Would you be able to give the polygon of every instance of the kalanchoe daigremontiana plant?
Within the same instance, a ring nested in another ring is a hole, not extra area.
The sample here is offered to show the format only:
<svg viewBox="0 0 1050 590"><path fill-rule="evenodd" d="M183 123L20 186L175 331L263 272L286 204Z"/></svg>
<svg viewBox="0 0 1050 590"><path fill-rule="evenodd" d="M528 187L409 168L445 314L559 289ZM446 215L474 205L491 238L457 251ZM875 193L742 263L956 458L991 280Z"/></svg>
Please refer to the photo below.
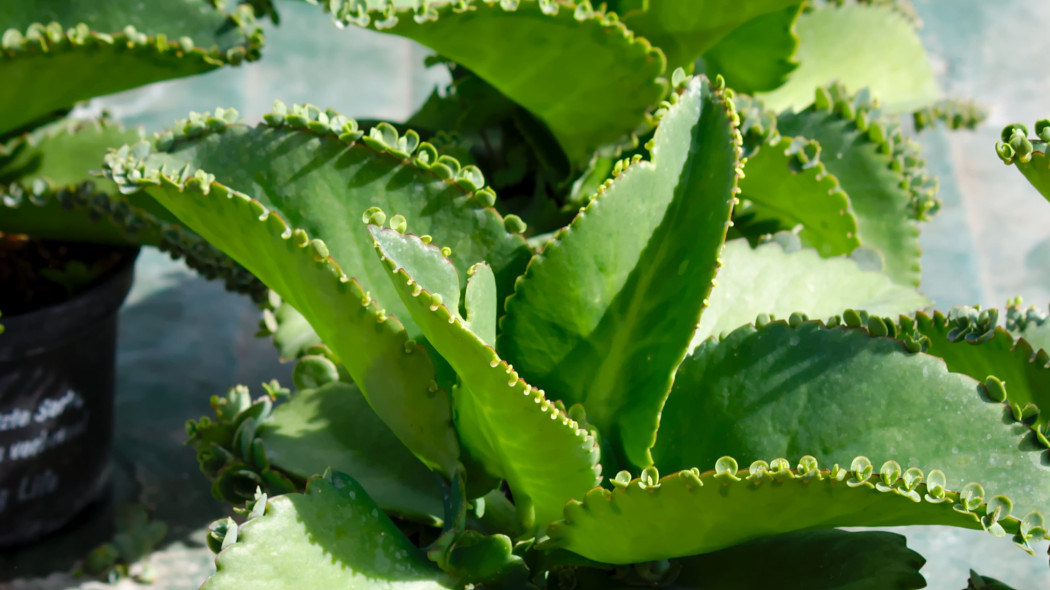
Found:
<svg viewBox="0 0 1050 590"><path fill-rule="evenodd" d="M482 2L326 3L340 22L378 28L426 43L454 65L450 94L436 94L406 125L364 125L327 109L279 104L256 126L204 114L108 156L104 172L125 191L143 191L274 290L263 325L285 356L296 359L293 391L272 382L256 400L243 386L213 400L216 417L189 423L188 431L216 496L244 505L249 522L219 521L208 532L219 569L204 588L629 588L753 588L769 584L770 571L791 570L775 582L781 588L920 588L922 559L892 533L829 530L836 526L949 525L1005 536L1030 552L1045 537L1046 486L1048 358L1015 331L1042 323L1036 312L1011 311L1003 329L996 309L922 313L928 302L919 292L918 223L936 211L935 184L895 115L958 120L915 71L924 60L910 16L895 4L754 2L752 12L711 9L700 19L688 3L615 1L596 11L589 2ZM790 77L794 53L835 70L822 46L839 34L867 34L862 15L875 16L909 61L900 84L829 84L820 67L803 63ZM974 588L996 583L975 573L969 579ZM770 102L732 91L733 82ZM753 38L762 51L741 49Z"/></svg>
<svg viewBox="0 0 1050 590"><path fill-rule="evenodd" d="M35 238L120 245L151 244L182 258L209 277L221 276L231 288L264 294L253 277L187 229L144 194L122 197L107 181L92 176L107 149L141 139L141 131L124 128L107 117L89 121L65 117L77 102L159 81L197 74L258 58L262 41L251 7L245 4L231 11L210 0L180 0L151 4L128 0L89 0L83 1L27 0L7 3L0 9L0 120L0 233L31 235Z"/></svg>

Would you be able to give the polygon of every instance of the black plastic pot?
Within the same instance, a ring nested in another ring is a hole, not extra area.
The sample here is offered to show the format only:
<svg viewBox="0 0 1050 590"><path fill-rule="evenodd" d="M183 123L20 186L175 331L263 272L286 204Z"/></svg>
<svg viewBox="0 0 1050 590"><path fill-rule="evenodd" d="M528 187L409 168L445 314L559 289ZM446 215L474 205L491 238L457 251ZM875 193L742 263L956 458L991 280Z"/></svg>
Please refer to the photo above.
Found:
<svg viewBox="0 0 1050 590"><path fill-rule="evenodd" d="M5 330L0 336L0 547L23 544L60 528L101 495L108 478L108 460L113 431L113 404L115 380L117 313L130 288L137 251L129 250L126 260L106 279L70 301L24 314L0 317Z"/></svg>

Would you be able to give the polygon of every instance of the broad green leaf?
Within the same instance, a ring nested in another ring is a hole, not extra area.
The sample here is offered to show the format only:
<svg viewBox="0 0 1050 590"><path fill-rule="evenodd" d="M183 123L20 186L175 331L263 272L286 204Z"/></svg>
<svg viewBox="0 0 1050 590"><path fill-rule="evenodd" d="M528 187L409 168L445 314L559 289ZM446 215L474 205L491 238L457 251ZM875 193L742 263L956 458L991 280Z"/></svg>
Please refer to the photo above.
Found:
<svg viewBox="0 0 1050 590"><path fill-rule="evenodd" d="M312 108L298 108L268 116L269 123L254 128L225 124L205 114L180 125L179 138L161 135L153 144L123 150L107 159L106 172L126 190L144 189L194 230L239 262L303 314L326 345L334 352L380 417L409 448L427 464L448 474L456 470L458 450L451 424L449 396L438 387L434 364L424 348L410 340L419 333L377 260L361 215L376 220L387 215L372 208L383 207L393 224L409 224L453 245L455 263L465 269L482 258L489 261L501 276L513 277L529 253L522 237L506 232L499 214L477 202L491 203L492 193L479 188L483 181L476 169L453 170L457 162L439 157L427 143L417 146L415 134L398 135L391 127L379 125L368 139L361 139L353 121ZM181 136L188 128L195 137Z"/></svg>
<svg viewBox="0 0 1050 590"><path fill-rule="evenodd" d="M7 3L0 9L0 79L5 80L0 90L0 134L44 118L54 111L69 107L81 100L125 90L157 81L197 74L246 59L257 59L263 37L247 10L229 16L207 0L172 0L147 6L136 0L85 0L77 2L58 0L27 0Z"/></svg>
<svg viewBox="0 0 1050 590"><path fill-rule="evenodd" d="M596 561L615 564L636 563L708 553L756 539L792 532L846 526L892 526L910 524L935 524L981 529L982 518L1007 532L1019 531L1022 523L996 510L998 499L985 503L946 489L943 484L903 478L898 465L895 476L885 478L865 457L857 457L846 469L837 464L820 469L812 456L803 456L796 467L784 459L760 460L741 470L733 457L719 457L714 470L702 472L696 468L673 473L659 480L655 468L644 469L641 477L629 481L617 475L613 490L595 488L581 501L571 501L566 507L564 520L550 524L547 548L564 548ZM931 480L944 479L942 474L930 472Z"/></svg>
<svg viewBox="0 0 1050 590"><path fill-rule="evenodd" d="M971 569L967 587L962 590L1013 590L1013 588L993 578L980 575Z"/></svg>
<svg viewBox="0 0 1050 590"><path fill-rule="evenodd" d="M932 194L935 189L926 187L929 180L915 144L901 135L899 128L879 116L864 98L843 96L841 87L818 89L818 104L798 113L787 112L780 115L777 122L778 129L784 136L799 136L820 143L820 160L847 194L856 220L861 244L880 252L885 262L883 271L898 283L913 286L919 285L921 251L916 220L922 220L927 209L935 207Z"/></svg>
<svg viewBox="0 0 1050 590"><path fill-rule="evenodd" d="M591 10L589 5L567 6L560 2L528 0L524 2L473 2L467 10L459 10L456 3L435 4L422 10L403 5L392 11L357 9L360 4L352 0L338 0L327 4L335 19L410 38L463 65L536 116L548 126L572 161L586 160L597 146L620 139L645 124L645 115L666 93L665 64L662 54L612 18ZM616 100L598 100L594 97L616 97Z"/></svg>
<svg viewBox="0 0 1050 590"><path fill-rule="evenodd" d="M202 590L242 590L246 588L265 590L340 588L358 588L372 590L439 590L453 587L442 572L428 562L425 556L404 536L361 487L348 476L336 473L329 478L312 480L305 494L290 494L268 499L264 513L238 528L235 542L223 549L216 559L217 572L204 583Z"/></svg>
<svg viewBox="0 0 1050 590"><path fill-rule="evenodd" d="M507 303L496 347L526 379L568 405L584 403L589 418L624 461L647 466L661 408L711 288L732 205L737 173L738 134L733 130L731 105L703 78L694 78L662 117L652 145L651 160L631 164L534 258Z"/></svg>
<svg viewBox="0 0 1050 590"><path fill-rule="evenodd" d="M337 381L319 387L297 391L287 402L276 407L270 418L258 426L256 437L264 442L268 460L274 467L305 479L325 473L327 469L348 474L365 489L383 510L414 519L438 522L443 518L441 491L436 476L408 451L371 409L354 385Z"/></svg>
<svg viewBox="0 0 1050 590"><path fill-rule="evenodd" d="M996 149L1001 159L1007 164L1014 164L1030 183L1046 198L1050 200L1050 143L1050 120L1045 119L1035 122L1035 138L1028 138L1028 128L1021 124L1013 124L1005 127L1001 134L1001 141L997 142Z"/></svg>
<svg viewBox="0 0 1050 590"><path fill-rule="evenodd" d="M310 325L307 319L291 305L281 300L273 310L264 311L262 323L270 334L277 349L281 360L286 361L295 360L306 354L311 347L324 344Z"/></svg>
<svg viewBox="0 0 1050 590"><path fill-rule="evenodd" d="M770 91L782 85L799 65L794 56L800 40L794 31L794 25L799 15L801 4L786 7L757 17L739 27L703 54L703 61L707 75L712 78L722 74L728 85L738 92L752 94L763 91Z"/></svg>
<svg viewBox="0 0 1050 590"><path fill-rule="evenodd" d="M780 590L910 590L926 587L926 581L919 572L925 561L918 553L907 548L905 536L885 532L852 532L833 529L789 533L759 539L711 553L678 559L668 572L675 580L662 588L673 590L751 590L773 586ZM578 568L575 573L581 588L600 588L614 590L638 587L616 582L611 572Z"/></svg>
<svg viewBox="0 0 1050 590"><path fill-rule="evenodd" d="M716 45L735 30L764 15L800 4L797 0L760 0L743 3L729 3L716 0L648 0L643 8L625 10L621 16L628 28L661 49L666 56L669 69L687 66Z"/></svg>
<svg viewBox="0 0 1050 590"><path fill-rule="evenodd" d="M487 345L491 347L495 346L497 327L498 303L495 285L495 280L490 266L484 263L478 263L468 271L470 275L465 293L464 303L465 317L469 330L476 335Z"/></svg>
<svg viewBox="0 0 1050 590"><path fill-rule="evenodd" d="M445 294L428 292L427 285L448 285L447 275L457 271L435 246L425 244L417 237L372 226L377 252L391 272L391 280L429 341L459 375L461 385L453 391L456 427L462 445L494 475L508 481L525 530L534 530L559 517L566 500L580 497L599 482L598 445L593 436L554 404L546 399L543 392L529 385L478 336L472 332L459 314L459 302ZM423 270L419 280L407 272L406 265ZM410 249L417 251L412 256L403 256ZM419 261L429 259L425 265Z"/></svg>
<svg viewBox="0 0 1050 590"><path fill-rule="evenodd" d="M734 225L751 239L755 238L747 226L754 225L761 228L763 233L799 228L798 235L803 245L814 248L824 257L849 254L859 246L857 221L852 211L849 198L821 161L813 156L814 148L785 137L774 143L761 146L757 153L749 157L744 166L744 177L739 182L742 204L734 213Z"/></svg>
<svg viewBox="0 0 1050 590"><path fill-rule="evenodd" d="M989 325L978 325L976 309L971 314L954 312L947 316L937 311L931 316L919 313L915 317L915 330L929 338L924 351L943 360L950 371L965 374L981 382L992 375L1005 385L1009 402L1020 410L1031 403L1044 412L1050 409L1050 357L1045 353L1037 354L1030 343L1023 338L1016 338L1005 329L995 325L998 313L988 315ZM1034 422L1039 427L1044 429L1050 416L1042 413Z"/></svg>
<svg viewBox="0 0 1050 590"><path fill-rule="evenodd" d="M760 93L759 97L773 110L801 109L812 103L812 89L836 81L855 91L868 87L888 111L906 112L938 100L940 93L915 23L888 3L845 2L840 4L829 3L804 11L797 21L796 29L800 42L795 58L801 63L785 84L772 92Z"/></svg>
<svg viewBox="0 0 1050 590"><path fill-rule="evenodd" d="M809 454L826 464L845 464L862 454L878 465L894 459L904 468L942 469L947 477L946 487L957 491L970 481L980 484L992 494L1005 494L1015 501L1017 514L1050 506L1049 470L1043 460L1045 452L1028 426L1015 422L1007 405L994 402L986 386L966 375L949 372L940 358L922 353L909 353L905 344L915 349L916 333L898 333L899 339L871 335L890 331L884 321L869 321L866 328L841 326L828 329L818 322L774 322L759 328L744 326L720 340L711 339L700 345L678 370L674 388L665 405L659 435L653 454L657 466L668 471L708 464L727 454L745 462L776 455L792 459ZM859 325L855 312L846 314L851 325Z"/></svg>
<svg viewBox="0 0 1050 590"><path fill-rule="evenodd" d="M849 309L865 309L876 315L890 316L912 312L931 303L914 289L896 284L882 273L862 270L849 258L822 258L815 251L806 249L788 252L777 242L764 243L753 250L744 239L727 242L723 255L724 267L719 271L717 284L710 297L710 307L705 311L693 341L694 347L706 339L752 322L760 313L785 319L795 312L818 318L828 318Z"/></svg>

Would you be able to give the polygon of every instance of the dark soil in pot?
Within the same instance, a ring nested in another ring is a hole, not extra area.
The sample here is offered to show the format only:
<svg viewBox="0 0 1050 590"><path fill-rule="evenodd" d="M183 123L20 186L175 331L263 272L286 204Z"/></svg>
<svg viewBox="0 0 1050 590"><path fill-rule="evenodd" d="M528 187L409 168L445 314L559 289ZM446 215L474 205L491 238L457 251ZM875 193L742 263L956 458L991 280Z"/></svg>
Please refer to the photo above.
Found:
<svg viewBox="0 0 1050 590"><path fill-rule="evenodd" d="M131 285L136 249L36 241L0 235L0 323L5 327L0 336L0 547L23 544L61 528L100 495L105 486L107 462L112 438L117 312Z"/></svg>

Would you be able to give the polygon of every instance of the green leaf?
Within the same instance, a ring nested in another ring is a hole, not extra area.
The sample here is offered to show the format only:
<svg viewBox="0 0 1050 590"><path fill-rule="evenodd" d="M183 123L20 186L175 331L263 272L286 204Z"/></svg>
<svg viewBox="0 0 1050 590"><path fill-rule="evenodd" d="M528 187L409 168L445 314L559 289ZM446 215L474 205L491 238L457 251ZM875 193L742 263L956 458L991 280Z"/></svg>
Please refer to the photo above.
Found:
<svg viewBox="0 0 1050 590"><path fill-rule="evenodd" d="M1007 303L1007 329L1013 333L1029 342L1034 350L1050 350L1050 321L1046 312L1041 311L1033 306L1025 310L1021 309L1022 302L1019 297Z"/></svg>
<svg viewBox="0 0 1050 590"><path fill-rule="evenodd" d="M722 74L728 85L738 92L749 94L772 90L782 85L799 65L794 56L800 41L793 29L801 8L800 4L786 7L757 17L743 24L703 54L703 61L707 75L712 78Z"/></svg>
<svg viewBox="0 0 1050 590"><path fill-rule="evenodd" d="M198 115L179 125L179 137L159 135L152 146L142 144L107 157L106 171L125 191L143 188L190 227L247 268L306 317L323 342L333 351L379 416L423 462L448 474L456 470L458 449L450 423L450 404L446 393L439 388L434 364L426 350L410 339L420 334L371 250L372 240L360 219L386 217L377 206L392 214L389 222L429 231L457 248L451 259L462 269L483 258L493 265L497 279L512 279L529 254L522 237L507 232L499 215L489 207L493 194L481 188L483 181L478 171L439 156L411 132L401 136L389 126L380 125L364 140L353 121L311 107L279 108L266 119L271 122L254 128L224 123L211 115Z"/></svg>
<svg viewBox="0 0 1050 590"><path fill-rule="evenodd" d="M477 335L470 330L458 312L459 302L444 294L428 292L427 285L450 285L446 278L434 277L457 271L435 246L425 244L419 238L372 226L378 254L391 272L391 280L429 341L459 375L460 385L453 392L456 428L463 446L494 475L507 480L525 530L534 530L557 518L567 500L580 496L599 483L598 444L592 435L557 406L546 399L543 392L530 386ZM420 262L424 258L430 259L417 282L404 266L425 267ZM410 256L403 256L409 248L417 251Z"/></svg>
<svg viewBox="0 0 1050 590"><path fill-rule="evenodd" d="M815 251L807 249L789 252L776 242L764 243L753 250L743 239L727 242L723 255L724 266L719 272L716 286L710 297L710 307L705 311L693 341L694 347L706 339L752 322L760 314L784 318L796 312L817 318L828 318L850 308L869 310L872 314L889 316L912 312L931 303L914 289L896 284L882 273L862 270L849 258L822 258Z"/></svg>
<svg viewBox="0 0 1050 590"><path fill-rule="evenodd" d="M916 221L925 219L926 212L939 206L933 198L937 182L928 178L916 144L902 136L898 126L880 116L863 95L847 96L841 86L818 90L818 94L829 98L799 113L783 113L777 120L778 129L784 136L798 136L817 141L821 146L820 160L829 172L834 175L847 195L856 219L861 244L879 251L885 262L883 271L900 284L919 286L921 252Z"/></svg>
<svg viewBox="0 0 1050 590"><path fill-rule="evenodd" d="M663 402L670 388L674 370L683 357L711 286L732 206L737 174L738 135L733 128L732 106L705 79L694 78L663 116L652 144L652 160L630 164L590 204L535 257L507 303L497 347L525 378L567 404L584 403L590 420L624 460L646 466Z"/></svg>
<svg viewBox="0 0 1050 590"><path fill-rule="evenodd" d="M949 372L940 358L922 353L909 353L904 343L916 335L896 332L899 339L872 336L876 332L889 333L890 327L881 320L869 321L866 328L841 326L828 329L818 322L774 322L762 327L743 326L723 339L705 341L682 363L663 413L659 435L653 456L660 469L669 471L712 463L726 453L746 462L772 456L795 458L808 453L823 463L847 463L860 454L869 457L876 466L894 459L905 468L942 469L947 476L946 487L957 491L966 483L978 482L993 494L1006 494L1016 502L1018 513L1050 507L1045 450L1035 439L1029 427L1015 422L1005 404L994 402L985 385L968 376ZM856 312L845 313L849 325L860 325Z"/></svg>
<svg viewBox="0 0 1050 590"><path fill-rule="evenodd" d="M982 576L971 569L967 587L963 590L1013 590L1013 588L993 578Z"/></svg>
<svg viewBox="0 0 1050 590"><path fill-rule="evenodd" d="M277 304L273 310L264 310L262 323L272 339L281 359L285 361L295 360L308 353L310 348L324 344L310 325L306 318L291 305L282 301Z"/></svg>
<svg viewBox="0 0 1050 590"><path fill-rule="evenodd" d="M826 4L804 11L797 21L796 31L801 41L795 58L801 63L783 87L758 95L770 108L779 111L791 108L801 109L811 104L813 88L837 81L855 91L868 87L887 110L893 112L907 112L940 99L940 93L915 24L893 7L878 3L847 2Z"/></svg>
<svg viewBox="0 0 1050 590"><path fill-rule="evenodd" d="M632 31L648 40L663 51L667 58L668 69L687 66L716 45L734 31L761 16L799 4L798 0L762 0L739 4L722 2L718 0L648 0L641 9L627 10L622 14L622 20Z"/></svg>
<svg viewBox="0 0 1050 590"><path fill-rule="evenodd" d="M1015 338L1010 332L996 325L998 317L997 309L984 312L987 323L983 326L977 322L979 311L963 308L946 315L937 311L931 316L919 313L915 317L915 329L929 338L924 352L942 358L950 371L965 374L980 382L993 375L1006 386L1009 402L1019 408L1032 404L1042 411L1050 410L1050 357L1044 352L1039 355L1029 342L1022 338ZM1042 429L1047 425L1050 415L1041 415L1032 422Z"/></svg>
<svg viewBox="0 0 1050 590"><path fill-rule="evenodd" d="M223 549L216 559L217 572L206 581L201 590L245 589L274 590L309 588L355 588L405 590L423 590L452 588L450 583L378 508L362 487L346 475L334 474L330 478L312 480L305 494L289 494L270 499L263 514L243 525L236 532L236 541Z"/></svg>
<svg viewBox="0 0 1050 590"><path fill-rule="evenodd" d="M762 233L774 233L778 230L792 230L799 226L798 235L803 245L814 248L824 257L849 254L859 246L857 219L853 214L849 198L839 185L838 181L813 154L820 147L786 138L764 145L753 155L748 158L744 166L744 177L740 181L742 205L734 213L734 226L751 240L757 238L748 226L762 227Z"/></svg>
<svg viewBox="0 0 1050 590"><path fill-rule="evenodd" d="M645 124L645 113L665 95L667 81L659 77L666 71L663 56L642 39L638 39L619 22L589 9L589 5L566 6L559 2L473 2L469 10L457 10L457 3L445 3L418 10L405 5L390 12L379 10L355 12L358 2L341 0L328 6L336 19L413 39L474 72L508 97L527 109L548 126L572 161L586 160L599 145L619 140ZM616 100L597 100L593 97L616 97Z"/></svg>
<svg viewBox="0 0 1050 590"><path fill-rule="evenodd" d="M89 0L71 3L60 0L27 0L7 3L0 11L0 76L5 82L0 89L0 133L22 127L85 99L112 93L159 81L201 73L225 65L258 58L263 37L249 11L228 15L206 0L174 0L147 7L137 0Z"/></svg>
<svg viewBox="0 0 1050 590"><path fill-rule="evenodd" d="M441 492L436 476L409 452L368 406L362 395L354 385L337 381L318 387L298 391L286 402L276 407L270 418L258 426L255 436L265 444L266 455L273 467L305 479L322 474L328 469L350 475L374 498L381 509L409 518L439 524L443 516Z"/></svg>
<svg viewBox="0 0 1050 590"><path fill-rule="evenodd" d="M926 581L919 572L925 561L919 554L907 548L905 536L885 532L850 532L832 529L796 532L763 538L704 555L683 558L670 563L668 574L674 575L674 582L664 587L670 590L710 589L727 590L751 590L772 585L781 590L912 590L926 587ZM583 588L627 589L635 586L617 582L608 573L579 567L575 573Z"/></svg>
<svg viewBox="0 0 1050 590"><path fill-rule="evenodd" d="M1035 138L1029 138L1027 126L1020 124L1012 124L1004 128L1001 134L1001 141L997 141L996 150L1005 164L1013 164L1044 197L1050 200L1050 130L1050 118L1035 122Z"/></svg>
<svg viewBox="0 0 1050 590"><path fill-rule="evenodd" d="M695 468L674 473L660 479L653 466L644 470L641 477L629 481L617 475L613 490L595 488L581 501L572 501L565 507L565 518L548 527L550 538L541 548L564 548L599 562L618 564L637 563L713 552L756 539L790 532L846 526L891 526L911 524L936 524L979 529L983 518L989 518L1005 532L1016 532L1022 523L994 510L999 506L972 501L937 484L901 478L899 465L896 478L884 478L865 457L857 457L846 469L837 464L820 470L814 457L804 456L795 468L786 459L756 460L748 469L738 469L737 461L728 456L718 459L714 470L702 472ZM941 479L941 475L931 472L931 479Z"/></svg>

